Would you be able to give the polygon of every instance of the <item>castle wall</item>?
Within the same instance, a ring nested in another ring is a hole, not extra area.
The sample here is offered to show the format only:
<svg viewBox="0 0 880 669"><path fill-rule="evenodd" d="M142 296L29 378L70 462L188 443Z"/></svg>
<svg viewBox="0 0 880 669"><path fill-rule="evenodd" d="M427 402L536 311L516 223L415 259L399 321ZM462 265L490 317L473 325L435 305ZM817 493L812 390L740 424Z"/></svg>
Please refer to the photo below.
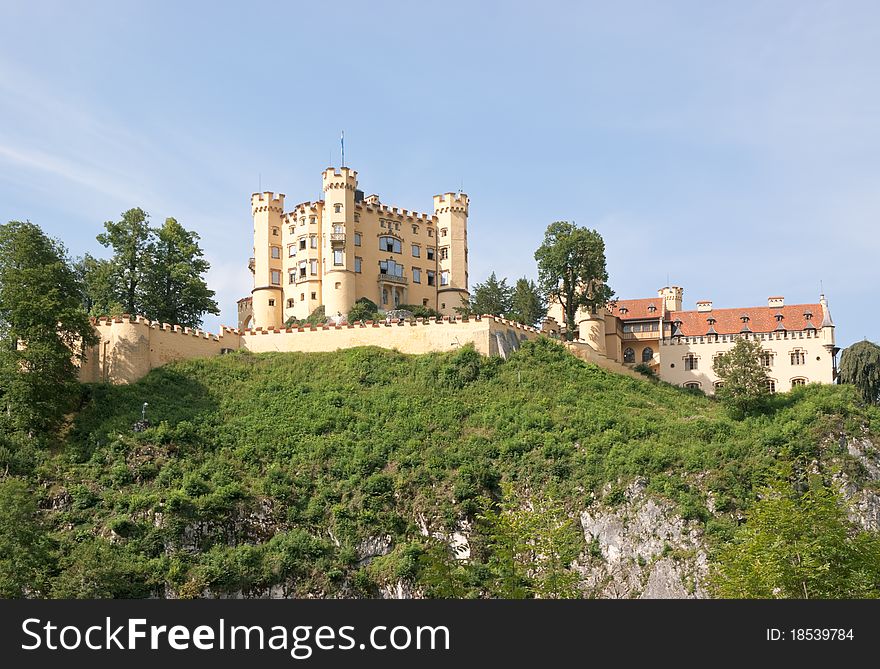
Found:
<svg viewBox="0 0 880 669"><path fill-rule="evenodd" d="M86 352L86 361L80 369L80 382L131 383L145 376L150 370L174 361L220 355L223 349L236 350L240 347L240 338L236 331L226 330L219 336L185 328L152 322L140 317L123 316L115 319L100 319L95 322L95 329L100 339L99 343Z"/></svg>
<svg viewBox="0 0 880 669"><path fill-rule="evenodd" d="M256 353L276 351L285 352L328 352L359 346L377 346L411 354L452 351L471 342L482 355L506 355L517 348L523 340L537 338L541 332L512 322L487 316L478 319L472 318L449 321L425 319L310 328L246 331L241 334L242 348Z"/></svg>

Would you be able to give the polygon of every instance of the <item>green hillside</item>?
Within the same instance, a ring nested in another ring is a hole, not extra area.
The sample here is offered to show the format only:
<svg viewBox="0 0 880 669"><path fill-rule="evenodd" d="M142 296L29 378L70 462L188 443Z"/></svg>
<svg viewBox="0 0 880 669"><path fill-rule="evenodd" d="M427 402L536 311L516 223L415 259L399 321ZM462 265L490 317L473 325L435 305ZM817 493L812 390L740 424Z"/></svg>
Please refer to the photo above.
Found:
<svg viewBox="0 0 880 669"><path fill-rule="evenodd" d="M410 356L370 347L329 354L237 354L170 365L127 387L89 386L82 409L66 433L66 443L38 463L34 480L60 560L50 568L46 589L52 596L113 596L259 594L280 583L295 596L375 596L385 582L400 580L419 586L430 579L423 557L427 548L419 523L444 533L473 518L509 483L522 497L554 498L574 515L595 502L609 507L621 501L626 485L638 476L646 480L648 492L671 501L682 516L703 528L709 547L726 543L761 485L780 474L794 478L817 467L830 475L832 461L862 485L869 485L863 468L845 452L842 435L880 434L880 413L859 403L848 387L806 387L773 398L772 412L740 421L731 420L715 400L664 384L614 375L576 359L551 342L527 343L507 361L482 358L470 348L443 355ZM491 572L477 526L471 538L473 558L461 578L464 596L492 596ZM391 535L385 557L364 560L364 544ZM152 427L141 433L132 432L145 401Z"/></svg>

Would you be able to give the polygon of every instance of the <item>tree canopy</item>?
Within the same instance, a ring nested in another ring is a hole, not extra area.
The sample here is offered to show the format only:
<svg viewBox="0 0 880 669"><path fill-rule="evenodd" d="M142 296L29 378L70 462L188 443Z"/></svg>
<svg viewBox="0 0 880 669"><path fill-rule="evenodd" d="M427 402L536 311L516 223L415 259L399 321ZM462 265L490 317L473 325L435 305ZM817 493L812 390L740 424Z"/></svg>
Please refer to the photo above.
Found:
<svg viewBox="0 0 880 669"><path fill-rule="evenodd" d="M153 238L148 246L141 301L143 314L151 319L191 327L201 326L203 314L219 314L219 308L214 299L215 292L208 288L202 277L210 268L198 243L199 235L185 229L173 218L167 218L163 226L154 232Z"/></svg>
<svg viewBox="0 0 880 669"><path fill-rule="evenodd" d="M516 282L511 300L508 315L510 319L527 325L534 326L547 314L546 302L537 285L532 281L526 278L521 278Z"/></svg>
<svg viewBox="0 0 880 669"><path fill-rule="evenodd" d="M97 236L98 242L113 249L113 256L108 260L97 260L86 254L76 265L84 281L83 303L92 315L115 314L123 312L142 315L150 319L191 327L200 327L205 313L218 314L219 309L212 292L202 277L210 269L199 243L199 235L187 230L173 218L168 218L160 228L151 228L148 223L148 214L138 207L124 212L120 221L105 223L106 232Z"/></svg>
<svg viewBox="0 0 880 669"><path fill-rule="evenodd" d="M759 493L759 499L748 512L746 523L737 529L732 542L721 546L711 579L718 596L728 598L875 598L880 596L880 540L877 533L859 530L847 517L845 504L838 491L814 479L805 493L799 493L789 483L777 481Z"/></svg>
<svg viewBox="0 0 880 669"><path fill-rule="evenodd" d="M557 221L547 226L543 243L534 254L538 267L540 289L549 298L558 302L562 307L568 332L573 333L577 326L576 319L577 312L581 309L594 313L611 299L613 292L608 284L604 241L597 231L579 227L566 221Z"/></svg>
<svg viewBox="0 0 880 669"><path fill-rule="evenodd" d="M10 427L15 430L48 432L57 427L79 391L77 365L83 358L83 346L93 345L97 339L82 302L83 288L60 243L47 237L38 226L29 222L13 221L0 227L0 392Z"/></svg>
<svg viewBox="0 0 880 669"><path fill-rule="evenodd" d="M718 355L713 362L713 369L723 383L717 392L717 397L728 406L734 416L739 418L762 407L769 394L769 380L761 360L762 348L760 342L748 340L742 337L726 352Z"/></svg>
<svg viewBox="0 0 880 669"><path fill-rule="evenodd" d="M510 310L514 290L507 283L507 278L498 279L493 271L485 282L475 284L470 298L469 313L481 315L486 314L500 316L505 316Z"/></svg>
<svg viewBox="0 0 880 669"><path fill-rule="evenodd" d="M873 403L880 403L880 346L866 340L853 344L842 352L839 368L839 382L854 385L858 388L866 402Z"/></svg>

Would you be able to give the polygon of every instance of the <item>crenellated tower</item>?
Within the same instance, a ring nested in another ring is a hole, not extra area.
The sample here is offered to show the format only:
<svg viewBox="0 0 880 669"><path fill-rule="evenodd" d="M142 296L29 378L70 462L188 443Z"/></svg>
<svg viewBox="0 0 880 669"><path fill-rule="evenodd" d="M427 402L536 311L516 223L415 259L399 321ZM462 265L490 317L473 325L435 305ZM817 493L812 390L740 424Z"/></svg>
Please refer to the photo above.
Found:
<svg viewBox="0 0 880 669"><path fill-rule="evenodd" d="M254 276L254 284L252 292L252 302L253 314L252 327L272 328L282 326L282 283L283 277L282 254L282 217L284 205L284 194L275 194L271 192L252 193L252 212L254 227L254 255L250 266Z"/></svg>
<svg viewBox="0 0 880 669"><path fill-rule="evenodd" d="M469 201L467 194L449 192L434 196L434 214L436 218L437 239L438 293L438 310L445 315L455 315L454 309L462 305L462 300L469 298L468 275L468 263L467 224Z"/></svg>
<svg viewBox="0 0 880 669"><path fill-rule="evenodd" d="M665 312L682 311L683 295L683 288L676 286L667 286L658 290L658 297L662 299L665 307Z"/></svg>
<svg viewBox="0 0 880 669"><path fill-rule="evenodd" d="M346 315L356 299L354 264L355 253L354 246L354 224L355 194L357 190L357 171L346 167L336 169L331 167L323 171L323 183L324 203L322 221L323 266L322 270L322 302L327 316L332 317L338 314Z"/></svg>

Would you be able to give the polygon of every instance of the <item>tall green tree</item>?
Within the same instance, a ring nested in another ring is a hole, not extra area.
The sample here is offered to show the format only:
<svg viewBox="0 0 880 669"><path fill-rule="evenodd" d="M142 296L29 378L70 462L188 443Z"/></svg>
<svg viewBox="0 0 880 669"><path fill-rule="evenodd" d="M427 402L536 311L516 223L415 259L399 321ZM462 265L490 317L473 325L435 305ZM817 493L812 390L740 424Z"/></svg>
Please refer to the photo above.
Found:
<svg viewBox="0 0 880 669"><path fill-rule="evenodd" d="M523 324L535 326L548 312L545 299L535 283L527 278L520 278L516 283L513 293L508 317Z"/></svg>
<svg viewBox="0 0 880 669"><path fill-rule="evenodd" d="M497 505L486 504L486 509L478 518L482 532L486 533L489 552L489 566L493 575L493 593L504 599L538 598L547 599L580 598L579 575L570 568L584 546L583 537L578 527L558 501L546 496L526 499L516 494L510 484L502 484L503 498Z"/></svg>
<svg viewBox="0 0 880 669"><path fill-rule="evenodd" d="M761 360L762 348L760 342L748 340L740 337L729 351L717 356L713 363L713 369L724 385L717 390L717 396L727 407L734 417L741 418L747 414L762 409L769 395L769 379Z"/></svg>
<svg viewBox="0 0 880 669"><path fill-rule="evenodd" d="M747 513L746 522L737 529L733 541L722 546L710 573L710 583L718 596L725 598L787 598L810 599L847 598L880 598L880 535L857 528L847 517L845 504L839 492L818 481L812 481L806 493L797 493L789 483L777 482L760 492L758 500Z"/></svg>
<svg viewBox="0 0 880 669"><path fill-rule="evenodd" d="M576 313L581 309L594 313L611 299L613 292L608 285L604 240L597 231L580 227L565 221L557 221L547 226L543 243L535 253L538 268L540 289L550 299L559 303L562 307L569 336L576 330Z"/></svg>
<svg viewBox="0 0 880 669"><path fill-rule="evenodd" d="M493 271L485 282L475 284L470 301L470 312L479 315L487 314L505 317L510 310L514 291L507 283L506 278L498 279Z"/></svg>
<svg viewBox="0 0 880 669"><path fill-rule="evenodd" d="M104 246L112 248L114 257L110 260L112 267L112 294L97 298L108 303L119 302L128 314L141 314L140 301L143 279L149 263L149 254L152 232L148 222L149 215L140 208L133 208L123 213L121 221L115 222L109 221L104 224L106 232L99 234L96 239Z"/></svg>
<svg viewBox="0 0 880 669"><path fill-rule="evenodd" d="M36 431L47 433L57 427L79 391L77 364L84 359L83 348L95 344L97 337L81 301L83 290L61 244L47 237L39 227L29 222L13 221L0 227L0 394L9 427L32 434Z"/></svg>
<svg viewBox="0 0 880 669"><path fill-rule="evenodd" d="M156 231L146 250L146 263L140 290L140 313L151 319L191 327L200 327L205 313L219 314L219 308L214 298L215 292L209 289L203 277L210 267L198 243L199 237L197 233L185 229L173 218L167 218L163 226Z"/></svg>
<svg viewBox="0 0 880 669"><path fill-rule="evenodd" d="M94 257L87 253L76 261L74 269L83 288L82 299L83 308L92 316L114 315L121 315L124 310L118 299L118 295L114 285L114 267L111 261Z"/></svg>
<svg viewBox="0 0 880 669"><path fill-rule="evenodd" d="M841 356L839 368L839 382L855 385L861 393L865 401L869 403L880 403L880 346L872 342L866 340L856 343L844 350Z"/></svg>
<svg viewBox="0 0 880 669"><path fill-rule="evenodd" d="M0 482L0 598L20 598L47 595L49 573L53 563L53 546L47 534L35 498L22 479L8 478Z"/></svg>

